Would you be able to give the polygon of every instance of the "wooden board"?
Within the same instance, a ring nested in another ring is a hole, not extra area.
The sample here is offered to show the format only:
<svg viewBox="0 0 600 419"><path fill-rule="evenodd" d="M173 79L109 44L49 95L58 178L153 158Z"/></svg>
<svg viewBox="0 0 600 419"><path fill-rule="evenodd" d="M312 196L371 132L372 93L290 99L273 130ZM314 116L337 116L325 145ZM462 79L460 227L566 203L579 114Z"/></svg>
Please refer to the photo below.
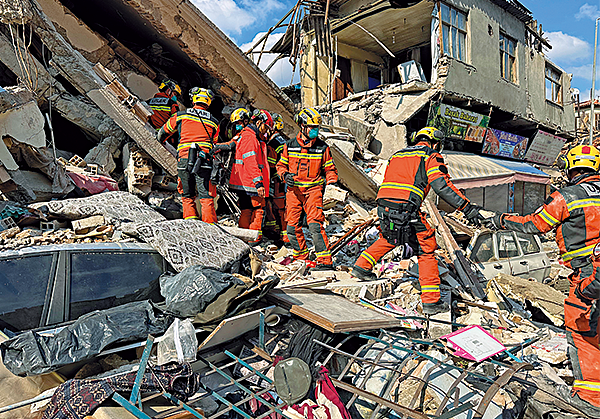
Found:
<svg viewBox="0 0 600 419"><path fill-rule="evenodd" d="M357 304L339 295L326 290L290 289L286 290L276 289L269 292L268 299L287 309L292 313L322 328L334 333L371 330L388 327L400 327L399 321L393 317L384 315Z"/></svg>
<svg viewBox="0 0 600 419"><path fill-rule="evenodd" d="M261 310L257 310L229 318L222 321L215 329L198 347L198 351L208 349L241 337L244 334L259 327L259 314ZM267 307L269 308L262 309L266 319L272 312L275 307Z"/></svg>

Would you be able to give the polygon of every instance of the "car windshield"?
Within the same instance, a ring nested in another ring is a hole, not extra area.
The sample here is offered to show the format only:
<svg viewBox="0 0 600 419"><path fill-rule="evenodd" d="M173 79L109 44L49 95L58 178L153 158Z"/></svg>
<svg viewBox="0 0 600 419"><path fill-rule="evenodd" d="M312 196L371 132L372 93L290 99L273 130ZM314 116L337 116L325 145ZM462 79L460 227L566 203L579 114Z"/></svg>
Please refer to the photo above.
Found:
<svg viewBox="0 0 600 419"><path fill-rule="evenodd" d="M11 259L0 260L0 330L5 329L17 331L35 328L39 326L48 287L48 283L51 273L53 256L49 254L34 256Z"/></svg>
<svg viewBox="0 0 600 419"><path fill-rule="evenodd" d="M158 278L163 273L161 256L153 252L106 252L79 252L71 254L71 271L70 310L69 319L74 320L84 314L94 311L108 308L134 301L149 299L156 301L161 300L158 284Z"/></svg>

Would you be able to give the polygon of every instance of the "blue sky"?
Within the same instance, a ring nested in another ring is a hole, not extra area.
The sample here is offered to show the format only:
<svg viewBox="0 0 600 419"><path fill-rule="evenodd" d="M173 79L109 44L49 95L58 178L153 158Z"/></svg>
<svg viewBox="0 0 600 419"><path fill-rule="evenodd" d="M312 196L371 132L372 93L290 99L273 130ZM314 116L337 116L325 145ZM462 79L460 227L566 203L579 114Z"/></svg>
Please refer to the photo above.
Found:
<svg viewBox="0 0 600 419"><path fill-rule="evenodd" d="M531 10L535 19L542 23L545 34L554 48L546 53L550 59L566 71L573 74L572 86L581 90L581 100L588 100L591 84L594 32L594 19L600 16L600 1L570 0L519 0ZM244 51L245 51L285 14L295 4L295 0L190 0L203 12ZM298 81L297 71L292 80L292 69L286 58L278 62L268 74L278 85L284 86ZM275 58L274 54L261 59L260 67L264 69ZM600 52L598 58L598 73L596 97L600 96ZM269 37L267 47L273 44L281 34Z"/></svg>

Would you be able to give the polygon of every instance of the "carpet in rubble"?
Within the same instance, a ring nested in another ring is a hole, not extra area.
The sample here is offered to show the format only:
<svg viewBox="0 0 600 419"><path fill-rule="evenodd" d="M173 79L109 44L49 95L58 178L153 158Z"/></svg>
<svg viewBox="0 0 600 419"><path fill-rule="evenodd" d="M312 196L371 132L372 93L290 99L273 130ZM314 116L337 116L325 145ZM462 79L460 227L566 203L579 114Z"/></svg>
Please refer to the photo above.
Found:
<svg viewBox="0 0 600 419"><path fill-rule="evenodd" d="M125 191L113 191L98 194L83 198L76 198L37 203L29 205L33 208L40 209L46 206L50 215L71 220L75 220L97 215L103 215L107 223L115 225L117 227L127 223L147 223L163 221L166 219L146 204L139 198Z"/></svg>
<svg viewBox="0 0 600 419"><path fill-rule="evenodd" d="M129 392L133 387L137 372L132 372L127 374L103 379L70 380L60 385L54 394L47 409L44 413L43 419L82 419L89 415L116 392ZM200 375L193 373L191 365L184 362L184 364L169 364L147 369L142 380L141 391L145 393L149 392L166 391L172 394L179 399L185 401L200 389Z"/></svg>
<svg viewBox="0 0 600 419"><path fill-rule="evenodd" d="M123 226L123 231L149 244L159 252L171 265L178 272L195 265L201 265L208 268L213 268L224 272L230 269L250 253L250 247L241 240L231 235L215 225L208 224L198 220L171 220L160 222L139 223Z"/></svg>

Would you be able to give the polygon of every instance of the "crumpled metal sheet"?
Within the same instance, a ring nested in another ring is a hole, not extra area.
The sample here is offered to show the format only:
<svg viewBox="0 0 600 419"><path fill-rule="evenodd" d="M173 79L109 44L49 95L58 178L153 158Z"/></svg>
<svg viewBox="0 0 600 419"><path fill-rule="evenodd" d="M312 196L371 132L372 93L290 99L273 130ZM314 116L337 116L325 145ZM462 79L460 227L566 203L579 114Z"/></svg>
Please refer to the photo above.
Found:
<svg viewBox="0 0 600 419"><path fill-rule="evenodd" d="M96 311L85 315L55 334L44 334L30 330L0 344L0 350L3 362L7 369L16 375L25 376L44 374L54 371L63 366L92 358L112 345L146 339L149 334L162 334L168 327L173 318L160 314L156 314L153 307L149 301L140 301L126 304L106 310Z"/></svg>

